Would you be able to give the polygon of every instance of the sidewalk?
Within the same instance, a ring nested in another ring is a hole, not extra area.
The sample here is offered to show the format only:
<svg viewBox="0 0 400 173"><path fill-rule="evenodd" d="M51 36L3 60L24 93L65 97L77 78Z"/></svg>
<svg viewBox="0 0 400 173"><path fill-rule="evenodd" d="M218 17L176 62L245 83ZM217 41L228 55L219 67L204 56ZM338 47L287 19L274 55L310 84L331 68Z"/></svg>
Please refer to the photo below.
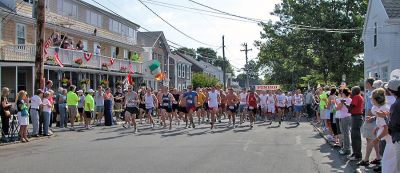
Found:
<svg viewBox="0 0 400 173"><path fill-rule="evenodd" d="M320 124L316 124L315 122L311 121L310 123L314 126L315 130L319 133L334 150L338 155L339 153L340 147L336 146L334 142L329 141L328 138L327 134L323 131ZM347 164L351 164L354 169L355 172L370 173L374 173L373 169L375 166L376 165L371 165L367 167L358 167L356 164L357 162L347 160ZM362 138L362 149L363 157L365 156L366 144L367 143L365 138ZM376 157L375 152L373 149L370 156L370 160L374 160ZM345 159L346 156L341 156Z"/></svg>

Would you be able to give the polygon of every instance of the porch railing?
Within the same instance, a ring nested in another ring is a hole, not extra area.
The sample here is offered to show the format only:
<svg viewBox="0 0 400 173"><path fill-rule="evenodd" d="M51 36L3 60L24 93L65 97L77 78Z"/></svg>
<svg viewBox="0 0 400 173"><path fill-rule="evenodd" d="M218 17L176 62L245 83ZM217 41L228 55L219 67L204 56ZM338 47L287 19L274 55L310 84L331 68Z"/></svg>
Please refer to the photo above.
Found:
<svg viewBox="0 0 400 173"><path fill-rule="evenodd" d="M54 60L56 51L60 60L64 66L69 66L79 68L88 68L95 69L112 71L121 72L128 72L130 64L132 65L132 69L134 72L143 73L142 62L135 62L128 60L114 58L114 63L110 62L111 57L108 57L100 55L92 55L91 59L86 60L84 51L53 48L49 48L48 53L49 57L45 64L52 65L57 65ZM36 46L34 45L6 45L1 47L1 61L26 62L35 62ZM76 63L76 59L81 59L81 64ZM88 58L90 55L88 52L86 55Z"/></svg>

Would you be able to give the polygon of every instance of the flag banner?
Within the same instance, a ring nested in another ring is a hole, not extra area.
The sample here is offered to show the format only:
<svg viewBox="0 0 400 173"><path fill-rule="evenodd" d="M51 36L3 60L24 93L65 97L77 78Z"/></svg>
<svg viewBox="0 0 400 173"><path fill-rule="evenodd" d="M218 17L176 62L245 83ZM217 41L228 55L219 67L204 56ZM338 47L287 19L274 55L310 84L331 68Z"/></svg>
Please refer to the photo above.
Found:
<svg viewBox="0 0 400 173"><path fill-rule="evenodd" d="M115 58L111 57L110 56L110 60L109 65L112 66L114 64L115 60Z"/></svg>
<svg viewBox="0 0 400 173"><path fill-rule="evenodd" d="M83 55L84 53L84 59L85 57L86 61L90 61L90 59L91 59L93 54L92 53L88 53L84 52Z"/></svg>

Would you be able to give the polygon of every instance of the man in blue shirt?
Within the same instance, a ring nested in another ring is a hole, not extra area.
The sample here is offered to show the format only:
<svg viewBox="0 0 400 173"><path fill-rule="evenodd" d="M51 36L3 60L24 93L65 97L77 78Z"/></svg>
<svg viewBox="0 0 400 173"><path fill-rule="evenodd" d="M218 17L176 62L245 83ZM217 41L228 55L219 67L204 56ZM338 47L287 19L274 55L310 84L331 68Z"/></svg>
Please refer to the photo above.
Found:
<svg viewBox="0 0 400 173"><path fill-rule="evenodd" d="M190 123L191 124L193 128L195 128L195 124L193 122L193 114L196 109L197 98L197 94L193 89L192 85L189 85L187 88L188 90L183 96L186 101L186 108L188 113L187 116L189 116L185 119L188 121L188 118L189 118L190 119ZM188 123L189 122L186 122L186 128L188 124ZM190 125L189 124L189 129L190 127Z"/></svg>

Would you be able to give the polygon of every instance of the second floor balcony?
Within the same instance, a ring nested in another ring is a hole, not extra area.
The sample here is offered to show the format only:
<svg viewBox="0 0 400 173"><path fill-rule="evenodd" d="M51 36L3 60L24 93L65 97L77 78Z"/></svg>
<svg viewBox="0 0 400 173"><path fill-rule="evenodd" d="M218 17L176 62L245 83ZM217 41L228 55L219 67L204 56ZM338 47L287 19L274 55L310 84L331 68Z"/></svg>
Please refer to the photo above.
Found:
<svg viewBox="0 0 400 173"><path fill-rule="evenodd" d="M136 73L143 73L143 66L141 62L134 62L129 60L119 59L115 58L113 64L111 61L112 58L110 57L99 55L91 55L82 51L57 48L52 47L48 49L48 56L47 61L45 58L45 65L50 65L59 66L55 60L56 51L61 62L65 66L80 68L87 68L100 70L117 72L126 73L129 71L129 67L132 66L132 70ZM1 47L1 56L0 61L19 62L35 62L36 46L34 45L6 45Z"/></svg>

